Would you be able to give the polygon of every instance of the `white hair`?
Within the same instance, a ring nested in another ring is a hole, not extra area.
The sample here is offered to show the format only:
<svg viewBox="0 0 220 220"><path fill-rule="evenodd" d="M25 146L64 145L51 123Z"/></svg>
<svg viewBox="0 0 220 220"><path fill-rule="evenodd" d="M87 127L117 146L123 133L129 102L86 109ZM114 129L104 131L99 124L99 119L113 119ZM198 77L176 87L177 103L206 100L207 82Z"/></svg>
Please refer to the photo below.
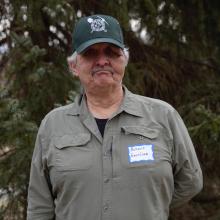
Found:
<svg viewBox="0 0 220 220"><path fill-rule="evenodd" d="M76 63L77 61L77 54L79 54L75 51L71 56L67 57L68 64L70 62ZM129 58L129 49L125 47L124 49L123 47L123 52L125 56L126 60L126 66L127 66Z"/></svg>
<svg viewBox="0 0 220 220"><path fill-rule="evenodd" d="M70 62L76 63L77 56L77 52L75 51L71 56L67 57L68 64Z"/></svg>

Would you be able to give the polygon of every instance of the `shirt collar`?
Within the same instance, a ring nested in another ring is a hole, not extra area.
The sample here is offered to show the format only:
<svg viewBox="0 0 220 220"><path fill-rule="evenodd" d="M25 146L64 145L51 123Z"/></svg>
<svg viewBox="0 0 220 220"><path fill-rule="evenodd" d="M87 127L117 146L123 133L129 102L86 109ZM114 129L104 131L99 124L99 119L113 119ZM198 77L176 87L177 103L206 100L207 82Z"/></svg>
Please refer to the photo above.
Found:
<svg viewBox="0 0 220 220"><path fill-rule="evenodd" d="M83 98L84 100L84 95L82 94L78 94L75 98L71 108L70 107L66 113L68 115L72 115L74 116L79 115L81 114L80 109L82 104Z"/></svg>
<svg viewBox="0 0 220 220"><path fill-rule="evenodd" d="M124 85L123 87L124 93L124 97L121 105L119 108L119 109L116 114L118 114L122 112L126 112L127 113L135 116L142 117L144 116L144 112L143 114L141 103L138 98L138 95L134 94L128 90ZM88 116L89 112L88 108L87 107L85 94L80 94L76 96L73 106L71 107L73 108L69 108L67 112L68 115L80 115L83 117L84 117Z"/></svg>
<svg viewBox="0 0 220 220"><path fill-rule="evenodd" d="M132 115L140 117L143 117L143 115L141 103L138 99L136 94L134 94L128 90L125 86L123 86L124 94L124 98L121 105L119 109L119 112L125 112Z"/></svg>

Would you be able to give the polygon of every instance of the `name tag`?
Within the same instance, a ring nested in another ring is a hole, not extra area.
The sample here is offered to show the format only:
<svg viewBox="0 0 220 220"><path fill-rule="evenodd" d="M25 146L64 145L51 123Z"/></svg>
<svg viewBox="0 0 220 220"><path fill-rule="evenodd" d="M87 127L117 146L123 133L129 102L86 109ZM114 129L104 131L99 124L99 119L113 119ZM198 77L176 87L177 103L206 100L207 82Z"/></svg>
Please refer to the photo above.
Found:
<svg viewBox="0 0 220 220"><path fill-rule="evenodd" d="M154 160L154 156L153 145L151 144L147 144L149 145L141 145L129 146L128 149L128 158L130 163L139 162L145 161L145 162L149 161L153 161Z"/></svg>

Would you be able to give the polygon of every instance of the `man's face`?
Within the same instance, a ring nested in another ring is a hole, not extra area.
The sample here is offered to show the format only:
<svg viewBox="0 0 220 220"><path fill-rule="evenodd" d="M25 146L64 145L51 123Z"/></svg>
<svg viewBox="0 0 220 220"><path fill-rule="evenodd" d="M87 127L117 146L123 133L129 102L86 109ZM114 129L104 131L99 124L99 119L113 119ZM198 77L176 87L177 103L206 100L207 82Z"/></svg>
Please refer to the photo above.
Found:
<svg viewBox="0 0 220 220"><path fill-rule="evenodd" d="M96 90L100 88L114 87L121 86L127 61L122 49L112 44L106 43L99 43L91 46L87 49L81 54L77 55L77 59L76 64L74 69L76 77L78 76L85 89L88 91Z"/></svg>

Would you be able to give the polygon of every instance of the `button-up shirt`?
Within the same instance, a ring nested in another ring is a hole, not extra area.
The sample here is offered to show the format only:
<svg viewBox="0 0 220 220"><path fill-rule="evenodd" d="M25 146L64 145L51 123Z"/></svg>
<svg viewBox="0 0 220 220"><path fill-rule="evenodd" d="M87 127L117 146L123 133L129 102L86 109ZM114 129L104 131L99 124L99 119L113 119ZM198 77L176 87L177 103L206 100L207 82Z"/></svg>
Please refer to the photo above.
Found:
<svg viewBox="0 0 220 220"><path fill-rule="evenodd" d="M29 186L27 220L34 220L137 220L167 220L170 206L177 206L186 202L202 189L202 174L194 148L186 128L181 118L175 109L163 101L133 94L125 88L123 101L118 111L114 113L107 123L102 138L94 118L87 108L85 95L78 95L74 103L51 111L42 121L37 137L32 162Z"/></svg>

